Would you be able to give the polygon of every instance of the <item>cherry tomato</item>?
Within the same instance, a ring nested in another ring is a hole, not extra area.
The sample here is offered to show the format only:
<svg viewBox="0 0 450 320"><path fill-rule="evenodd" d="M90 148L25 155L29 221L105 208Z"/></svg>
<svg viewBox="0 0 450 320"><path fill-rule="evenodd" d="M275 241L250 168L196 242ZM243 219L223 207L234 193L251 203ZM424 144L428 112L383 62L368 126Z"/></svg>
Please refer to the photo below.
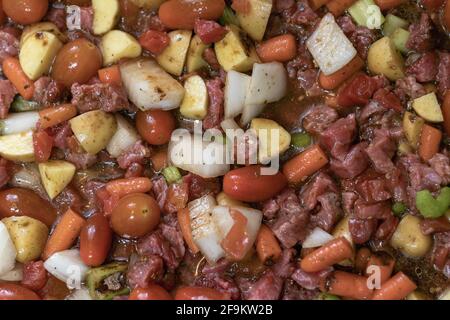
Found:
<svg viewBox="0 0 450 320"><path fill-rule="evenodd" d="M158 225L160 218L160 210L158 205L154 198L146 194L140 193L134 193L126 196L122 198L112 212L111 219L111 224L114 231L119 235L126 238L134 238L143 236L154 229Z"/></svg>
<svg viewBox="0 0 450 320"><path fill-rule="evenodd" d="M129 300L173 300L171 296L165 289L158 285L151 285L147 288L142 288L138 287L134 289L131 293L129 297Z"/></svg>
<svg viewBox="0 0 450 320"><path fill-rule="evenodd" d="M0 219L13 216L28 216L38 220L51 227L56 218L56 211L48 201L40 197L34 192L30 190L21 188L11 188L0 192Z"/></svg>
<svg viewBox="0 0 450 320"><path fill-rule="evenodd" d="M222 16L225 6L225 2L222 0L199 0L195 1L189 0L169 0L162 4L159 9L159 16L163 24L169 28L174 29L193 29L195 21L198 19L211 20L217 20Z"/></svg>
<svg viewBox="0 0 450 320"><path fill-rule="evenodd" d="M70 88L72 84L77 83L82 84L87 82L96 75L98 71L102 66L102 56L100 51L95 44L83 38L81 38L70 42L63 46L56 57L52 69L52 78L69 88Z"/></svg>
<svg viewBox="0 0 450 320"><path fill-rule="evenodd" d="M11 19L20 24L26 25L38 22L44 17L48 9L48 0L3 0L3 10Z"/></svg>
<svg viewBox="0 0 450 320"><path fill-rule="evenodd" d="M230 300L229 294L223 293L217 290L211 288L201 287L182 287L177 290L175 296L175 300Z"/></svg>
<svg viewBox="0 0 450 320"><path fill-rule="evenodd" d="M33 144L36 162L43 162L47 161L50 157L53 146L53 144L54 138L49 135L48 135L46 131L38 131L33 134Z"/></svg>
<svg viewBox="0 0 450 320"><path fill-rule="evenodd" d="M448 0L447 0L446 4L444 8L444 22L446 26L448 32L450 29L450 1Z"/></svg>
<svg viewBox="0 0 450 320"><path fill-rule="evenodd" d="M89 266L94 266L92 267L100 266L105 260L111 247L112 237L112 231L108 220L103 213L97 213L88 219L81 232L80 239L80 255L83 262Z"/></svg>
<svg viewBox="0 0 450 320"><path fill-rule="evenodd" d="M1 283L0 284L0 300L41 300L38 295L34 292L22 286L16 284L4 282L3 282Z"/></svg>
<svg viewBox="0 0 450 320"><path fill-rule="evenodd" d="M170 112L161 110L150 110L145 112L139 111L136 118L136 127L139 133L149 144L156 145L162 145L167 143L170 141L171 135L176 126L174 117Z"/></svg>
<svg viewBox="0 0 450 320"><path fill-rule="evenodd" d="M234 199L247 202L257 202L267 200L279 193L287 184L287 178L280 172L274 175L261 175L261 165L254 165L233 170L229 172L224 176L223 183L223 191L228 195Z"/></svg>
<svg viewBox="0 0 450 320"><path fill-rule="evenodd" d="M170 43L170 38L166 32L159 31L150 29L141 35L139 39L139 42L143 48L156 55L161 54Z"/></svg>

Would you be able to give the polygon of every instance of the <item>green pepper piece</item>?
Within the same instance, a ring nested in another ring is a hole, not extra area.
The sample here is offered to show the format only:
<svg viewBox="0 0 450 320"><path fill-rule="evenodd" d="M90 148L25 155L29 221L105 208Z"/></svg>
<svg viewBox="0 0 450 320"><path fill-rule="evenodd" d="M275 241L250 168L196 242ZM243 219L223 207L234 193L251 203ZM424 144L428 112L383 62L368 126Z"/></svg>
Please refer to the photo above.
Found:
<svg viewBox="0 0 450 320"><path fill-rule="evenodd" d="M22 96L18 95L17 94L14 100L11 105L11 111L15 112L19 112L36 111L41 109L41 105L35 101L31 101L25 100Z"/></svg>
<svg viewBox="0 0 450 320"><path fill-rule="evenodd" d="M107 278L117 273L125 273L127 269L127 264L119 263L112 263L100 267L89 270L87 274L86 281L90 296L95 300L111 300L117 296L126 295L130 292L129 288L124 285L118 290L109 290L103 282Z"/></svg>
<svg viewBox="0 0 450 320"><path fill-rule="evenodd" d="M236 16L233 10L228 6L226 6L224 10L223 14L219 20L220 24L224 25L228 25L233 24L237 26L239 26L239 21Z"/></svg>
<svg viewBox="0 0 450 320"><path fill-rule="evenodd" d="M448 209L450 205L450 187L445 187L441 189L441 190L439 195L435 199L432 195L430 191L426 190L422 190L416 193L416 206L421 214L426 218L438 218L445 214Z"/></svg>
<svg viewBox="0 0 450 320"><path fill-rule="evenodd" d="M332 294L326 293L321 293L318 298L318 300L342 300L337 296Z"/></svg>
<svg viewBox="0 0 450 320"><path fill-rule="evenodd" d="M400 216L407 210L407 206L402 202L397 202L392 205L392 210L395 216Z"/></svg>
<svg viewBox="0 0 450 320"><path fill-rule="evenodd" d="M174 183L178 181L182 178L180 173L177 167L173 166L169 166L169 167L164 168L162 173L168 183L170 184Z"/></svg>
<svg viewBox="0 0 450 320"><path fill-rule="evenodd" d="M305 148L311 144L311 138L309 134L305 133L295 133L291 135L291 144L295 147L301 148Z"/></svg>

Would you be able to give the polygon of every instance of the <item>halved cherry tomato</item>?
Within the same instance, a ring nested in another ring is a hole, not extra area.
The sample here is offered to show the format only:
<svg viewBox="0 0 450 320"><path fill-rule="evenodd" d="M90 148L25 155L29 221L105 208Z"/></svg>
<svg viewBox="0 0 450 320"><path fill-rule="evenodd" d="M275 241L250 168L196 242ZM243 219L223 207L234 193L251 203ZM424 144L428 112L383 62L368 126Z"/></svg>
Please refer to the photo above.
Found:
<svg viewBox="0 0 450 320"><path fill-rule="evenodd" d="M81 232L80 239L80 255L83 262L89 266L100 266L105 260L111 247L112 237L112 231L108 220L103 213L97 213L90 217L87 221Z"/></svg>
<svg viewBox="0 0 450 320"><path fill-rule="evenodd" d="M145 112L139 111L136 118L136 127L139 133L149 144L156 145L162 145L168 143L170 139L172 133L175 128L175 121L174 117L170 112L161 110L150 110Z"/></svg>
<svg viewBox="0 0 450 320"><path fill-rule="evenodd" d="M164 50L170 43L170 39L167 33L162 31L152 30L148 30L139 37L139 42L143 48L156 55L161 54Z"/></svg>
<svg viewBox="0 0 450 320"><path fill-rule="evenodd" d="M41 131L34 132L33 137L33 143L35 158L36 162L43 162L47 161L50 157L52 151L54 139L45 131L39 130Z"/></svg>
<svg viewBox="0 0 450 320"><path fill-rule="evenodd" d="M226 194L234 199L247 202L257 202L267 200L279 193L287 184L287 178L280 172L274 175L262 175L261 170L262 166L258 165L254 165L233 170L229 172L224 176L223 183L223 190Z"/></svg>
<svg viewBox="0 0 450 320"><path fill-rule="evenodd" d="M152 284L154 285L151 285L147 288L142 288L138 287L134 289L131 293L129 297L129 300L173 300L172 296L163 288L161 286Z"/></svg>
<svg viewBox="0 0 450 320"><path fill-rule="evenodd" d="M0 283L0 300L41 300L39 296L34 292L22 286L12 283L11 283L4 282Z"/></svg>
<svg viewBox="0 0 450 320"><path fill-rule="evenodd" d="M111 224L114 231L122 237L129 237L133 238L142 236L153 230L158 224L160 220L160 209L154 198L146 194L140 193L133 193L122 198L112 212L111 219Z"/></svg>
<svg viewBox="0 0 450 320"><path fill-rule="evenodd" d="M182 287L177 290L175 296L175 300L230 300L229 294L223 293L217 290L211 288L201 287Z"/></svg>
<svg viewBox="0 0 450 320"><path fill-rule="evenodd" d="M10 188L12 189L7 189L0 192L0 219L13 216L28 216L38 220L51 227L56 219L56 211L50 203L37 195L36 193L30 190L21 188Z"/></svg>
<svg viewBox="0 0 450 320"><path fill-rule="evenodd" d="M159 9L159 16L163 24L169 28L174 29L193 29L196 19L215 20L219 19L222 16L225 6L224 0L198 0L194 1L190 0L169 0L162 4Z"/></svg>
<svg viewBox="0 0 450 320"><path fill-rule="evenodd" d="M370 77L363 73L357 75L341 90L338 95L338 104L343 107L349 107L355 105L360 105L362 106L368 103L369 100L372 96L377 88L374 80Z"/></svg>
<svg viewBox="0 0 450 320"><path fill-rule="evenodd" d="M18 23L26 25L38 22L44 17L48 9L48 0L3 0L3 9L6 14L13 20Z"/></svg>

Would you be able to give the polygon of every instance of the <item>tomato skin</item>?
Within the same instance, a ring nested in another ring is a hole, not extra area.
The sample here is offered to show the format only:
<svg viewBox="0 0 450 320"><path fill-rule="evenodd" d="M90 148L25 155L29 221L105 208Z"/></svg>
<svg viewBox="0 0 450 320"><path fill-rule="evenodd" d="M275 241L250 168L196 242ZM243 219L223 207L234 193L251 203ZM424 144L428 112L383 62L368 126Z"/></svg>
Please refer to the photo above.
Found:
<svg viewBox="0 0 450 320"><path fill-rule="evenodd" d="M182 287L177 290L175 296L175 300L230 300L229 294L223 293L211 288L203 287Z"/></svg>
<svg viewBox="0 0 450 320"><path fill-rule="evenodd" d="M198 0L194 1L190 0L169 0L162 4L159 9L159 17L164 25L171 29L187 29L192 30L196 19L215 20L220 18L225 8L225 2L222 0Z"/></svg>
<svg viewBox="0 0 450 320"><path fill-rule="evenodd" d="M38 162L44 162L48 160L50 158L54 140L52 136L51 136L45 131L38 131L33 133L33 144L35 156L35 161Z"/></svg>
<svg viewBox="0 0 450 320"><path fill-rule="evenodd" d="M136 123L136 127L139 133L143 138L147 142L152 145L164 145L170 141L171 135L176 126L174 117L170 112L161 110L151 110L143 112L141 111L137 112Z"/></svg>
<svg viewBox="0 0 450 320"><path fill-rule="evenodd" d="M3 10L11 19L20 24L26 25L38 22L44 17L48 9L48 0L3 0Z"/></svg>
<svg viewBox="0 0 450 320"><path fill-rule="evenodd" d="M126 238L136 238L144 235L156 228L159 223L160 217L160 209L154 198L146 194L140 193L135 193L126 196L119 200L117 206L113 209L111 217L111 224L114 231L119 235Z"/></svg>
<svg viewBox="0 0 450 320"><path fill-rule="evenodd" d="M90 217L87 221L81 232L80 239L80 254L81 258L86 265L96 267L101 265L105 260L111 247L112 237L112 231L108 220L103 213L97 213Z"/></svg>
<svg viewBox="0 0 450 320"><path fill-rule="evenodd" d="M0 219L13 216L28 216L38 220L51 227L56 219L56 211L48 201L40 197L34 192L30 190L21 188L10 188L12 189L7 189L0 192Z"/></svg>
<svg viewBox="0 0 450 320"><path fill-rule="evenodd" d="M162 31L153 30L149 30L142 34L139 39L139 42L143 48L156 55L161 54L170 43L170 39L167 33Z"/></svg>
<svg viewBox="0 0 450 320"><path fill-rule="evenodd" d="M59 52L54 61L51 74L52 78L58 82L69 88L75 83L84 84L97 74L98 70L102 67L102 56L100 51L95 44L83 38L79 38L64 45Z"/></svg>
<svg viewBox="0 0 450 320"><path fill-rule="evenodd" d="M223 190L226 194L234 199L247 202L256 202L268 200L280 192L287 184L287 178L280 172L274 175L261 175L260 170L263 166L257 165L252 166L244 167L230 171L224 176L223 183Z"/></svg>
<svg viewBox="0 0 450 320"><path fill-rule="evenodd" d="M374 80L370 77L365 74L361 73L354 77L338 94L338 104L343 107L349 107L355 105L363 106L367 104L377 88Z"/></svg>
<svg viewBox="0 0 450 320"><path fill-rule="evenodd" d="M129 300L173 300L172 296L168 293L165 289L158 285L151 285L147 288L142 288L138 287L134 289L131 293L129 297Z"/></svg>
<svg viewBox="0 0 450 320"><path fill-rule="evenodd" d="M41 300L39 296L34 292L22 286L13 283L3 282L1 283L0 284L0 300Z"/></svg>

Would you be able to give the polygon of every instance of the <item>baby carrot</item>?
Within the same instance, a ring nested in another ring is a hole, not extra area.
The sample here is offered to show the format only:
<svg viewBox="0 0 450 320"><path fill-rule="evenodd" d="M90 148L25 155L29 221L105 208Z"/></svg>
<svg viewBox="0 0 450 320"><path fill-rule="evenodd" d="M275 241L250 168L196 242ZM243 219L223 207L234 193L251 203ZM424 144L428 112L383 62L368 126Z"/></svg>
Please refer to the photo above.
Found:
<svg viewBox="0 0 450 320"><path fill-rule="evenodd" d="M426 124L422 125L422 130L420 140L419 148L418 152L421 158L426 161L432 158L439 150L440 143L442 138L442 132L438 129Z"/></svg>
<svg viewBox="0 0 450 320"><path fill-rule="evenodd" d="M357 251L355 258L355 269L357 272L361 272L365 271L369 260L372 254L370 250L368 248L364 247Z"/></svg>
<svg viewBox="0 0 450 320"><path fill-rule="evenodd" d="M115 65L113 66L101 69L98 72L99 78L102 83L110 84L114 84L121 85L122 83L121 75L119 65Z"/></svg>
<svg viewBox="0 0 450 320"><path fill-rule="evenodd" d="M15 87L19 93L24 99L29 100L33 98L34 90L34 82L27 77L22 68L18 59L14 57L7 57L3 62L2 66L4 75L10 80Z"/></svg>
<svg viewBox="0 0 450 320"><path fill-rule="evenodd" d="M178 211L177 216L179 225L182 232L183 237L190 250L195 254L199 252L199 249L195 243L192 236L192 231L190 223L189 210L190 209L185 208Z"/></svg>
<svg viewBox="0 0 450 320"><path fill-rule="evenodd" d="M381 10L386 10L394 8L405 2L404 0L375 0L375 2Z"/></svg>
<svg viewBox="0 0 450 320"><path fill-rule="evenodd" d="M112 180L106 184L106 189L110 195L113 195L120 199L126 195L133 193L145 193L151 190L152 186L152 183L150 179L146 177L139 177L135 178L128 178Z"/></svg>
<svg viewBox="0 0 450 320"><path fill-rule="evenodd" d="M405 298L406 296L417 288L416 284L409 279L403 272L399 272L383 284L381 288L375 291L372 300L400 300Z"/></svg>
<svg viewBox="0 0 450 320"><path fill-rule="evenodd" d="M339 70L332 74L327 76L321 72L319 76L319 83L322 88L329 90L335 89L346 80L350 78L354 74L361 69L364 65L364 61L357 55L354 59L352 59L349 63Z"/></svg>
<svg viewBox="0 0 450 320"><path fill-rule="evenodd" d="M336 295L347 298L361 300L366 300L370 299L373 293L373 290L369 288L366 277L342 271L335 271L332 276L329 285L327 292Z"/></svg>
<svg viewBox="0 0 450 320"><path fill-rule="evenodd" d="M303 270L307 272L317 272L325 269L343 260L353 257L353 249L351 245L346 238L340 237L330 241L321 247L315 250L306 256L301 260L300 265Z"/></svg>
<svg viewBox="0 0 450 320"><path fill-rule="evenodd" d="M369 259L367 265L366 272L366 276L370 276L373 271L369 268L374 266L379 267L380 275L380 283L383 284L390 278L393 271L395 260L389 257L380 257L376 255L372 255Z"/></svg>
<svg viewBox="0 0 450 320"><path fill-rule="evenodd" d="M61 123L65 121L69 120L77 115L77 109L74 105L70 104L64 104L59 106L46 108L39 111L39 127L42 129L46 129L52 127Z"/></svg>
<svg viewBox="0 0 450 320"><path fill-rule="evenodd" d="M328 163L327 157L320 147L319 145L313 145L284 164L283 172L287 179L289 183L293 184L302 182L309 176L314 173L320 169Z"/></svg>
<svg viewBox="0 0 450 320"><path fill-rule="evenodd" d="M336 17L340 16L344 11L352 5L356 0L332 0L326 4L327 7L330 12Z"/></svg>
<svg viewBox="0 0 450 320"><path fill-rule="evenodd" d="M263 62L270 62L274 61L283 62L289 61L295 57L297 53L297 46L295 37L291 34L286 34L274 37L262 43L258 46L257 51L258 55Z"/></svg>
<svg viewBox="0 0 450 320"><path fill-rule="evenodd" d="M85 223L85 219L71 209L69 208L64 214L61 218L47 242L43 254L43 259L45 260L55 253L61 251L69 249L73 245L80 233Z"/></svg>
<svg viewBox="0 0 450 320"><path fill-rule="evenodd" d="M256 248L259 259L264 263L269 260L276 261L281 255L282 251L279 244L270 228L263 224L260 228L256 241Z"/></svg>

